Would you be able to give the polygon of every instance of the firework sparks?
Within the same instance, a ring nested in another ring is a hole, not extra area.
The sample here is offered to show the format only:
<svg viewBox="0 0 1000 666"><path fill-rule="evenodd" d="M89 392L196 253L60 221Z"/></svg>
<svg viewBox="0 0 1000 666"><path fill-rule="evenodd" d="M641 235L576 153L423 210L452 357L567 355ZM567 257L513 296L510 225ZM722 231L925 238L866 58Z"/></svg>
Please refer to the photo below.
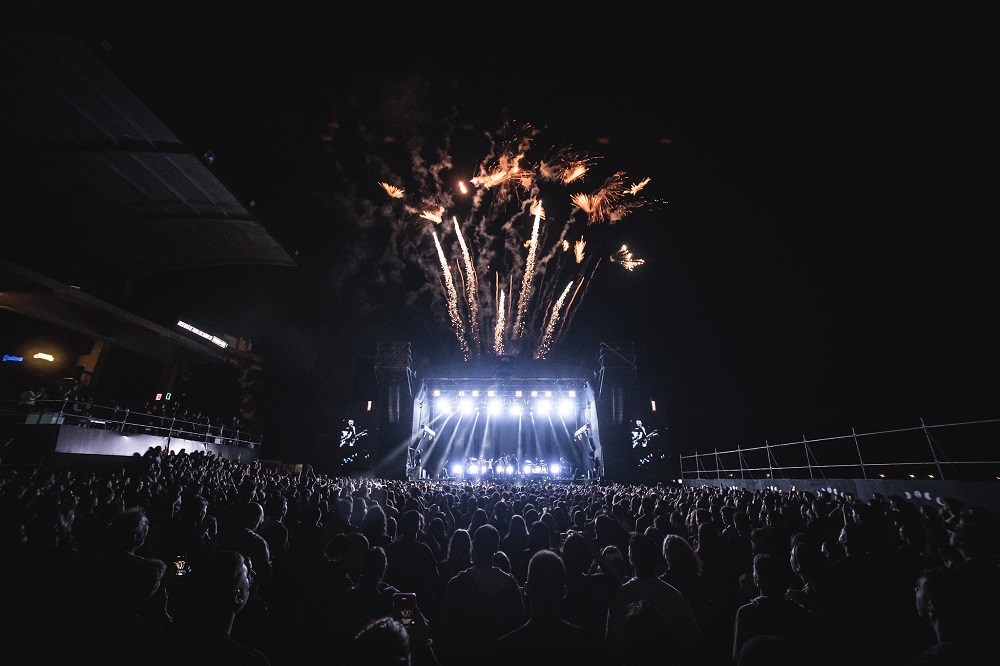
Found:
<svg viewBox="0 0 1000 666"><path fill-rule="evenodd" d="M543 359L547 358L551 345L553 337L553 333L560 319L560 314L564 302L570 290L574 286L572 281L566 285L562 293L554 305L547 325L541 341L534 355L534 359Z"/></svg>
<svg viewBox="0 0 1000 666"><path fill-rule="evenodd" d="M623 171L612 172L599 187L580 191L594 170L597 159L560 149L543 160L532 161L533 143L540 132L530 127L516 129L505 125L499 137L487 133L489 149L479 165L466 171L476 175L465 180L442 178L444 170L459 169L456 158L441 150L438 163L428 164L415 152L411 157L413 201L398 208L398 225L394 226L391 249L402 259L414 259L432 281L441 281L442 290L428 290L435 302L443 303L446 320L454 332L464 359L487 353L547 359L555 344L564 338L604 256L631 271L644 262L624 249L611 253L601 249L609 239L609 227L648 203L639 195L649 182L648 178L629 184ZM392 199L403 199L406 190L385 185L389 182L409 182L389 172L378 183ZM481 276L496 275L493 288L481 289ZM430 226L408 224L414 218L430 221ZM582 225L590 228L586 241L578 230ZM425 261L432 246L438 261ZM452 271L456 270L463 283L457 286ZM456 266L450 266L448 256L456 257ZM451 225L441 224L447 215Z"/></svg>
<svg viewBox="0 0 1000 666"><path fill-rule="evenodd" d="M379 182L378 185L382 187L385 192L392 198L400 199L404 198L405 194L404 190L400 188L384 182Z"/></svg>
<svg viewBox="0 0 1000 666"><path fill-rule="evenodd" d="M458 296L446 257L436 232L433 232L433 239L438 255L445 283L449 316L465 360L470 360L470 350L465 336L463 323L458 308Z"/></svg>
<svg viewBox="0 0 1000 666"><path fill-rule="evenodd" d="M542 209L540 203L532 208L534 215L534 221L523 278L522 285L514 327L513 338L518 339L523 335L525 323L525 316L531 296L532 280L535 270L535 260L537 255L538 239Z"/></svg>
<svg viewBox="0 0 1000 666"><path fill-rule="evenodd" d="M494 351L497 356L504 356L504 340L503 335L505 328L506 321L505 298L504 292L501 288L497 302L498 311L497 314L497 321L494 336Z"/></svg>
<svg viewBox="0 0 1000 666"><path fill-rule="evenodd" d="M440 224L443 219L444 208L439 208L438 210L434 211L425 210L420 213L420 218L428 220L436 224Z"/></svg>
<svg viewBox="0 0 1000 666"><path fill-rule="evenodd" d="M457 218L453 218L454 227L461 250L466 276L466 292L472 343L478 348L480 343L479 334L478 289L477 280L471 256L461 230L458 224Z"/></svg>
<svg viewBox="0 0 1000 666"><path fill-rule="evenodd" d="M639 266L644 264L645 260L634 257L632 252L628 250L627 246L623 245L618 251L611 256L611 261L619 264L628 271L632 271Z"/></svg>

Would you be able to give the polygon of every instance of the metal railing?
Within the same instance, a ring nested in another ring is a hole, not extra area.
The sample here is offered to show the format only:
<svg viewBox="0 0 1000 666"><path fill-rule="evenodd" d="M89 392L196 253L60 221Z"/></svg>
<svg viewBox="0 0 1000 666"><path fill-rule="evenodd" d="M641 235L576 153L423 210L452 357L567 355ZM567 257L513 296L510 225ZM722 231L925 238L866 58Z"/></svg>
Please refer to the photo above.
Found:
<svg viewBox="0 0 1000 666"><path fill-rule="evenodd" d="M15 401L0 401L0 416L8 425L48 425L52 424L101 429L120 432L126 434L139 434L253 448L260 448L262 436L229 426L189 420L120 407L101 406L61 399L47 399L32 406L22 405Z"/></svg>
<svg viewBox="0 0 1000 666"><path fill-rule="evenodd" d="M701 453L680 456L681 479L823 479L827 478L888 479L923 479L983 481L1000 479L1000 461L997 457L1000 441L1000 419L931 425L921 420L919 426L867 433L852 432L848 435L775 444Z"/></svg>

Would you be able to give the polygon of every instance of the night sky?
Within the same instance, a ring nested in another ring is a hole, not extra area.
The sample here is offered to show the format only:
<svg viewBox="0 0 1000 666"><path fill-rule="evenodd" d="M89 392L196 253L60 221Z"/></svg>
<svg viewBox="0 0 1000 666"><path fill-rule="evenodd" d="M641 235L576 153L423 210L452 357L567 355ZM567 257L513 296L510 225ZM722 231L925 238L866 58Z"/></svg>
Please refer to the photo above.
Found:
<svg viewBox="0 0 1000 666"><path fill-rule="evenodd" d="M108 64L191 146L217 155L212 168L299 263L298 269L228 269L172 278L138 290L165 322L178 314L204 328L251 338L265 357L269 400L275 412L310 415L289 419L283 443L291 455L306 455L327 421L338 425L356 375L371 375L377 341L410 341L419 370L460 353L436 285L419 266L435 256L400 256L393 231L406 221L377 184L390 178L419 193L410 158L417 146L430 166L446 148L451 160L442 180L468 179L486 154L484 136L507 124L539 129L538 148L570 145L578 153L596 156L594 188L608 171L624 170L630 181L651 178L642 193L650 203L617 222L585 229L605 256L551 358L595 367L600 343L634 342L637 365L635 395L656 400L661 442L673 452L706 451L905 427L997 417L996 216L996 46L983 17L907 7L905 17L871 6L774 11L668 10L652 15L539 16L506 4L451 16L405 15L349 16L318 8L273 14L186 9L167 2L157 11L109 6L69 22L92 44L106 39ZM647 262L630 273L606 259L622 243Z"/></svg>

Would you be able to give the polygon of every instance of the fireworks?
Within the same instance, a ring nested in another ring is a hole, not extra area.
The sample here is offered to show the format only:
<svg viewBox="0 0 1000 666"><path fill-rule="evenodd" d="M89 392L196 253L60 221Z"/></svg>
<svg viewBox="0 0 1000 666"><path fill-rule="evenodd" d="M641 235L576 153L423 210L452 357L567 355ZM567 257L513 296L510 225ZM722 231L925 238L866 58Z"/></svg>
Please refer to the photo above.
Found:
<svg viewBox="0 0 1000 666"><path fill-rule="evenodd" d="M470 176L460 171L449 154L438 150L438 162L429 166L416 154L410 161L411 178L388 177L379 184L391 200L401 202L395 210L401 224L393 233L393 246L402 258L415 258L433 284L441 285L431 296L442 305L465 360L486 354L547 358L554 345L564 338L575 310L579 308L600 262L600 242L608 228L649 203L639 195L649 182L649 177L631 184L624 171L615 171L597 187L588 189L586 182L598 160L563 148L533 162L533 149L540 132L526 126L504 141L488 134L489 150ZM623 247L611 255L611 261L630 271L643 264ZM406 188L387 185L388 181L406 183ZM437 261L425 261L432 248ZM587 241L577 228L588 227ZM454 171L454 181L446 179Z"/></svg>
<svg viewBox="0 0 1000 666"><path fill-rule="evenodd" d="M611 256L611 261L619 264L628 271L632 271L639 266L643 265L646 262L642 259L634 257L632 252L628 250L627 246L623 245L618 251Z"/></svg>

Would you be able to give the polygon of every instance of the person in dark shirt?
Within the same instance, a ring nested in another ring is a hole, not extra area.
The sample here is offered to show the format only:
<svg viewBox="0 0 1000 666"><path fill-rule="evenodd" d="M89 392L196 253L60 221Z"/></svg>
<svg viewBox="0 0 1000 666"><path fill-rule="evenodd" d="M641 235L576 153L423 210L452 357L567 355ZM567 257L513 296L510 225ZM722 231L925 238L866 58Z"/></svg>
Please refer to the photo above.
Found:
<svg viewBox="0 0 1000 666"><path fill-rule="evenodd" d="M492 655L496 666L518 663L526 666L564 663L576 666L599 665L607 662L603 644L593 633L563 620L562 602L567 592L567 577L565 565L559 555L551 550L541 550L534 554L529 562L525 591L529 604L529 618L527 622L515 630L500 637L496 642Z"/></svg>
<svg viewBox="0 0 1000 666"><path fill-rule="evenodd" d="M150 656L156 666L217 666L222 663L231 666L270 666L271 662L263 651L231 638L234 621L250 598L251 574L244 557L236 551L224 550L215 552L194 568L191 574L186 577L177 614L175 631L162 650Z"/></svg>

